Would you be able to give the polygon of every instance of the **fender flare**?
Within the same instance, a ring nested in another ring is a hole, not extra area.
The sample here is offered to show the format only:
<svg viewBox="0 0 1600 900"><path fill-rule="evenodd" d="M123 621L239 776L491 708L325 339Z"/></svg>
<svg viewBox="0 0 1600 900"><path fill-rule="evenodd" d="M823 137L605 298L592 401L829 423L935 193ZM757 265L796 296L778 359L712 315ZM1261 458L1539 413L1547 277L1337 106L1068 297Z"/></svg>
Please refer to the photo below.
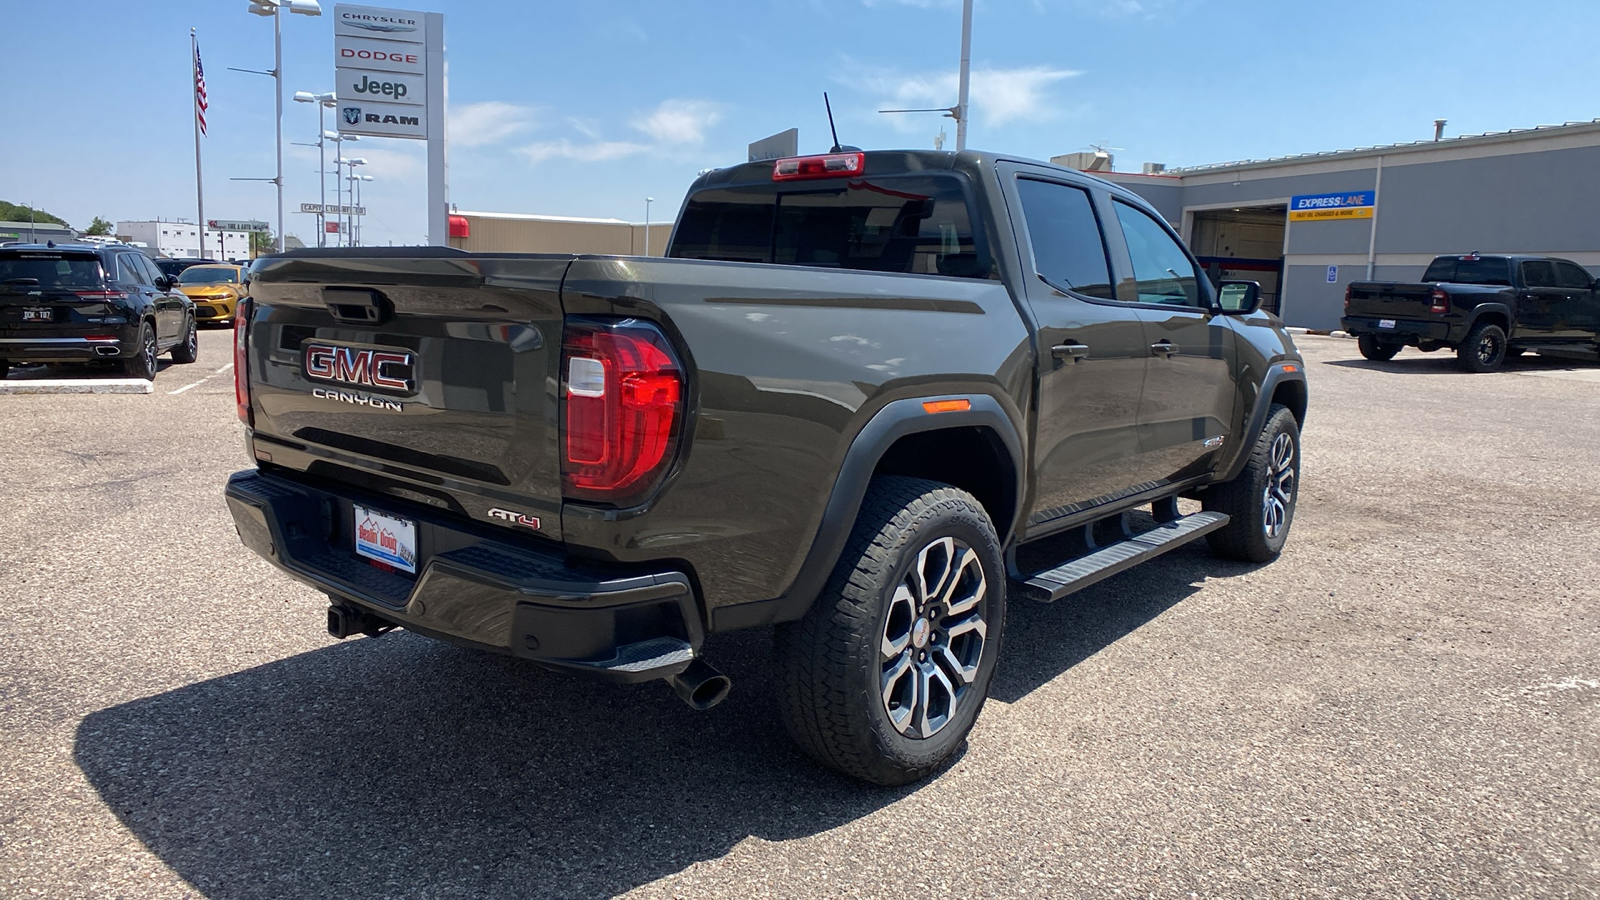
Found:
<svg viewBox="0 0 1600 900"><path fill-rule="evenodd" d="M1484 315L1495 314L1502 316L1507 324L1508 337L1511 325L1514 321L1514 317L1509 306L1498 302L1481 303L1474 307L1465 324L1465 328L1468 332Z"/></svg>
<svg viewBox="0 0 1600 900"><path fill-rule="evenodd" d="M1011 458L1015 504L1011 522L996 523L1003 547L1008 543L1025 511L1026 469L1019 430L998 400L987 394L950 394L894 400L873 415L851 442L843 460L816 533L795 579L775 604L771 622L795 621L805 615L831 574L846 545L878 462L895 442L906 435L962 427L976 427L991 431ZM921 405L927 400L969 400L969 410L928 414Z"/></svg>
<svg viewBox="0 0 1600 900"><path fill-rule="evenodd" d="M1304 388L1306 381L1302 363L1285 361L1273 364L1268 368L1239 441L1235 445L1235 454L1224 472L1213 483L1225 483L1238 477L1248 460L1250 450L1264 428L1278 387L1284 383L1297 382Z"/></svg>

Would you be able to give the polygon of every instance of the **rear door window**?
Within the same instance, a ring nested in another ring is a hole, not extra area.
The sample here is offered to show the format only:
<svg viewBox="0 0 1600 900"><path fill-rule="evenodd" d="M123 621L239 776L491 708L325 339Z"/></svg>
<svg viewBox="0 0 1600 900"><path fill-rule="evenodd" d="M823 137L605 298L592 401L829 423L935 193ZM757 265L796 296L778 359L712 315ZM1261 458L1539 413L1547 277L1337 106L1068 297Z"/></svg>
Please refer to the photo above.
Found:
<svg viewBox="0 0 1600 900"><path fill-rule="evenodd" d="M948 175L913 175L820 182L781 189L765 185L705 190L691 197L675 233L671 256L679 258L769 263L916 274L984 278L996 277L986 251L977 238L962 178Z"/></svg>
<svg viewBox="0 0 1600 900"><path fill-rule="evenodd" d="M1017 182L1036 272L1044 281L1059 290L1101 299L1113 299L1109 261L1102 231L1088 192L1081 188L1023 177Z"/></svg>
<svg viewBox="0 0 1600 900"><path fill-rule="evenodd" d="M1540 260L1529 260L1522 263L1521 267L1524 284L1529 288L1552 287L1556 285L1555 267L1548 261Z"/></svg>
<svg viewBox="0 0 1600 900"><path fill-rule="evenodd" d="M1510 261L1504 257L1480 257L1478 258L1462 258L1457 260L1453 279L1455 283L1468 284L1509 286L1511 282L1510 277Z"/></svg>

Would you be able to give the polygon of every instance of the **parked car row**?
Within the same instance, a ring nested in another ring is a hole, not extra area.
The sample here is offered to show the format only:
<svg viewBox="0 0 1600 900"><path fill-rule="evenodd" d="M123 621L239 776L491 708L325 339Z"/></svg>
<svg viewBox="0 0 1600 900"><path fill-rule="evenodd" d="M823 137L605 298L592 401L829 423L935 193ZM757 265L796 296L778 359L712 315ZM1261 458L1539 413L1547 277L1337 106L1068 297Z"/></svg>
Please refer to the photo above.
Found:
<svg viewBox="0 0 1600 900"><path fill-rule="evenodd" d="M174 363L193 363L198 355L196 302L177 287L178 279L163 272L153 260L139 249L119 244L12 244L0 249L0 378L16 363L116 363L131 377L153 379L158 367L157 356L169 352ZM237 296L226 308L237 308Z"/></svg>

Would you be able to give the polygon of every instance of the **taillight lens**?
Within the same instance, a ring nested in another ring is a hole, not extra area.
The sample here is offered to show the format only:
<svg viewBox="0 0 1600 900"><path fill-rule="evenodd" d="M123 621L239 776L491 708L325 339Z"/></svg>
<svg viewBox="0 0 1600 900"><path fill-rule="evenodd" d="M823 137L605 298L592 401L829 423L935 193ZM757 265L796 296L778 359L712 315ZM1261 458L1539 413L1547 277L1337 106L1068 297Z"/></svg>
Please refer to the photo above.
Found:
<svg viewBox="0 0 1600 900"><path fill-rule="evenodd" d="M252 303L247 298L240 301L235 314L234 325L234 376L236 392L236 408L239 419L248 426L253 426L249 402L248 374L247 369L247 332Z"/></svg>
<svg viewBox="0 0 1600 900"><path fill-rule="evenodd" d="M1431 299L1430 312L1439 314L1448 313L1450 309L1450 304L1449 295L1442 289L1438 288L1434 288L1431 293Z"/></svg>
<svg viewBox="0 0 1600 900"><path fill-rule="evenodd" d="M772 177L773 181L810 180L825 178L850 177L862 174L864 170L864 152L841 153L804 157L783 158L775 161Z"/></svg>
<svg viewBox="0 0 1600 900"><path fill-rule="evenodd" d="M1353 285L1351 286L1347 286L1344 296L1344 311L1345 315L1349 315L1352 297Z"/></svg>
<svg viewBox="0 0 1600 900"><path fill-rule="evenodd" d="M92 290L88 291L75 291L74 294L81 300L99 301L108 303L126 301L129 295L125 292L109 290Z"/></svg>
<svg viewBox="0 0 1600 900"><path fill-rule="evenodd" d="M684 376L667 339L655 325L635 319L609 320L570 317L566 320L562 362L563 442L562 469L566 496L575 499L601 501L622 505L639 500L654 487L671 462L684 416Z"/></svg>

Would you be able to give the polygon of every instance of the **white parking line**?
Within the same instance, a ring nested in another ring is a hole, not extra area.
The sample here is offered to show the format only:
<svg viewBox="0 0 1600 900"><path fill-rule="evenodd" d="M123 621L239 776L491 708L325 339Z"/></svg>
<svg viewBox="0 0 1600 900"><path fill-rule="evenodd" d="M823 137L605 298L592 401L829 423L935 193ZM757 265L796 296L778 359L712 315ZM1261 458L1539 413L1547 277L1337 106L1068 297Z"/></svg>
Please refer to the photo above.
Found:
<svg viewBox="0 0 1600 900"><path fill-rule="evenodd" d="M230 362L204 378L185 386L169 392L169 395L175 395L183 393L204 383L213 377L227 371L233 367L233 363Z"/></svg>

